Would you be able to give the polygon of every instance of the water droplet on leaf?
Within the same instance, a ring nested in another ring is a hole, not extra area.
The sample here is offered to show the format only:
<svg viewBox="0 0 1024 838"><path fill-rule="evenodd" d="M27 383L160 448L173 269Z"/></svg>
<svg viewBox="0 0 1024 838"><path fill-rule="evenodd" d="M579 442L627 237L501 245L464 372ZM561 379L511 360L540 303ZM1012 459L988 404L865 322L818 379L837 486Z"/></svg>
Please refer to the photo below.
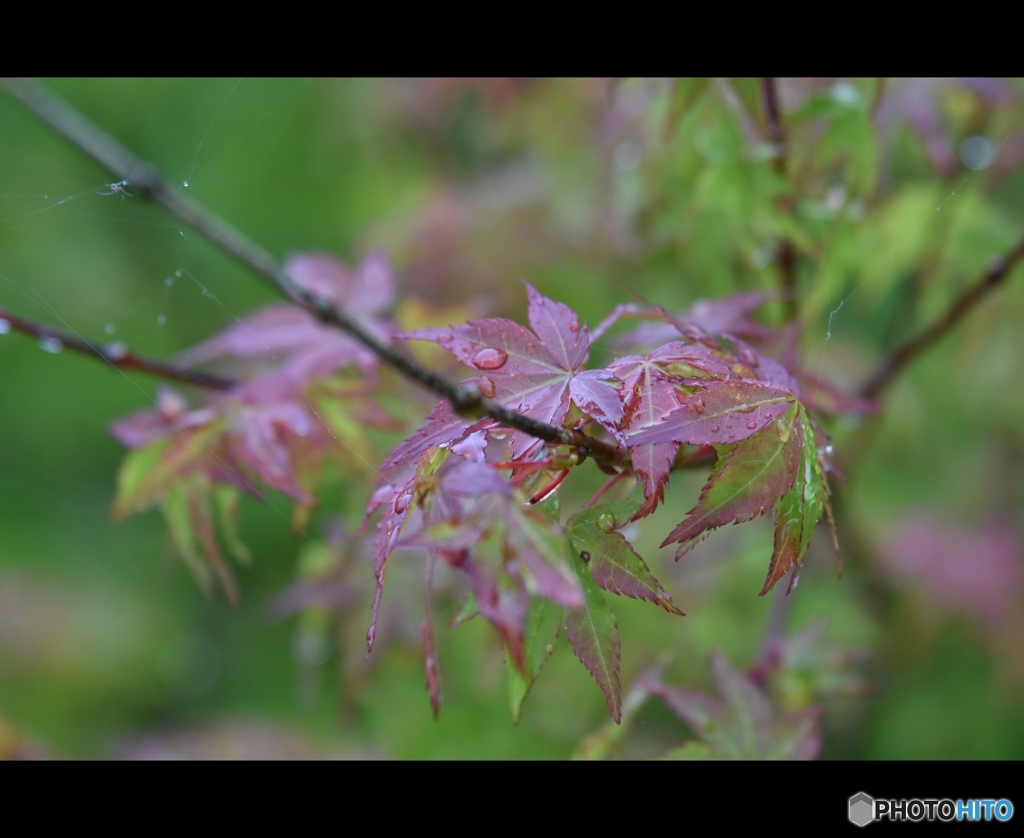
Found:
<svg viewBox="0 0 1024 838"><path fill-rule="evenodd" d="M756 421L752 421L747 423L746 427L750 430L752 430L756 429L757 425Z"/></svg>
<svg viewBox="0 0 1024 838"><path fill-rule="evenodd" d="M578 321L573 321L570 325L570 330L574 333L578 331L579 327L579 325Z"/></svg>
<svg viewBox="0 0 1024 838"><path fill-rule="evenodd" d="M441 344L446 344L451 342L452 338L451 334L442 334L437 337L437 342Z"/></svg>
<svg viewBox="0 0 1024 838"><path fill-rule="evenodd" d="M124 359L128 356L129 352L128 346L124 343L119 341L108 345L105 350L107 357L116 362Z"/></svg>
<svg viewBox="0 0 1024 838"><path fill-rule="evenodd" d="M705 410L705 406L702 399L697 399L694 405L694 410L699 414L703 414Z"/></svg>
<svg viewBox="0 0 1024 838"><path fill-rule="evenodd" d="M598 523L599 527L606 532L614 531L616 522L613 515L605 513L599 516Z"/></svg>
<svg viewBox="0 0 1024 838"><path fill-rule="evenodd" d="M712 433L718 433L720 430L719 426L714 426L710 429Z"/></svg>
<svg viewBox="0 0 1024 838"><path fill-rule="evenodd" d="M183 181L182 185L184 188L188 188L189 187L189 183L186 179L185 181Z"/></svg>
<svg viewBox="0 0 1024 838"><path fill-rule="evenodd" d="M478 384L481 394L486 398L492 398L495 396L496 388L494 382L490 379L486 377L480 377Z"/></svg>
<svg viewBox="0 0 1024 838"><path fill-rule="evenodd" d="M64 347L64 345L60 339L52 337L40 339L38 342L39 347L45 351L52 354L57 354L61 352Z"/></svg>
<svg viewBox="0 0 1024 838"><path fill-rule="evenodd" d="M394 509L395 513L401 515L408 509L410 498L409 493L404 493L395 498L394 504Z"/></svg>
<svg viewBox="0 0 1024 838"><path fill-rule="evenodd" d="M473 357L472 364L479 369L486 370L496 370L504 366L508 358L508 353L500 349L492 348L483 348Z"/></svg>

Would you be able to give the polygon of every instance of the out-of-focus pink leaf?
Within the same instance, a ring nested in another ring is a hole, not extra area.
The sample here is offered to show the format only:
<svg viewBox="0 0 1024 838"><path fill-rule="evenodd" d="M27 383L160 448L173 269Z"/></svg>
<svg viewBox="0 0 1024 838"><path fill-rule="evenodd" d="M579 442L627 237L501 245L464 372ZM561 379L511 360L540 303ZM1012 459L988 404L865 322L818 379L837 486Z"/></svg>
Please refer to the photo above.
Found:
<svg viewBox="0 0 1024 838"><path fill-rule="evenodd" d="M926 515L917 515L895 524L885 534L879 547L879 559L890 577L925 594L937 605L948 610L966 612L984 626L998 626L1019 611L1021 597L1024 592L1024 546L1017 534L1005 525L995 522L973 526L961 526Z"/></svg>

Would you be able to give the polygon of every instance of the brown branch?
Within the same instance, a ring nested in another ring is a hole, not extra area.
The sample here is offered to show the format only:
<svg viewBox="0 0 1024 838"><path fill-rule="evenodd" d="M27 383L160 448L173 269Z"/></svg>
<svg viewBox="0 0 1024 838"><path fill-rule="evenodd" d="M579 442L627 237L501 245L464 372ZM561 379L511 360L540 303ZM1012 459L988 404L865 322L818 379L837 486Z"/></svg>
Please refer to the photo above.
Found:
<svg viewBox="0 0 1024 838"><path fill-rule="evenodd" d="M103 361L115 368L134 370L182 383L223 391L232 388L238 382L209 373L184 367L138 355L121 342L104 345L94 344L85 339L44 324L21 317L0 308L0 332L10 329L29 335L46 344L75 351Z"/></svg>
<svg viewBox="0 0 1024 838"><path fill-rule="evenodd" d="M407 377L448 400L460 415L489 416L502 424L553 444L574 446L603 461L622 462L626 455L621 449L577 431L548 424L511 410L483 396L477 388L457 385L416 362L398 346L380 338L347 313L297 284L272 255L223 219L170 185L153 165L143 161L41 84L32 80L4 79L3 84L9 92L38 117L120 180L127 181L136 194L153 200L226 252L261 276L277 290L322 321L346 332L374 352L382 361Z"/></svg>
<svg viewBox="0 0 1024 838"><path fill-rule="evenodd" d="M776 79L769 77L760 79L761 96L765 114L767 138L773 147L773 165L778 175L785 176L788 168L788 152L786 144L786 134L778 99ZM792 242L787 238L782 238L777 245L775 257L778 265L784 315L787 322L795 320L799 314L796 290L796 262L797 252Z"/></svg>
<svg viewBox="0 0 1024 838"><path fill-rule="evenodd" d="M860 389L860 396L873 400L904 368L956 326L982 299L1005 281L1012 269L1024 256L1024 237L1013 249L1003 256L994 259L983 274L956 300L939 319L917 336L902 344L885 359L874 374Z"/></svg>

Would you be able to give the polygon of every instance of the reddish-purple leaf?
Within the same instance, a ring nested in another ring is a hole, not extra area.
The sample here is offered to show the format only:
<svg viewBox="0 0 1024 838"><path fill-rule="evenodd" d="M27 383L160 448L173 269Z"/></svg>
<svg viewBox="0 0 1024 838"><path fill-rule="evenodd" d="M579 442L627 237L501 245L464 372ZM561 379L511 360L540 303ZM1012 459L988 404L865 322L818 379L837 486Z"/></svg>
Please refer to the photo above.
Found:
<svg viewBox="0 0 1024 838"><path fill-rule="evenodd" d="M756 434L777 420L795 404L795 397L791 391L761 382L745 379L726 379L701 382L705 389L698 391L690 396L660 424L629 435L626 442L631 448L637 445L673 442L701 445L719 445L739 442Z"/></svg>
<svg viewBox="0 0 1024 838"><path fill-rule="evenodd" d="M429 693L434 719L439 717L441 695L440 676L438 663L437 650L429 612L421 622L418 628L418 634L424 646L424 660L426 687Z"/></svg>
<svg viewBox="0 0 1024 838"><path fill-rule="evenodd" d="M797 407L791 404L783 415L742 444L737 446L720 458L701 494L699 504L688 513L688 517L674 529L662 544L678 543L677 560L711 530L732 523L739 523L767 513L793 484L804 443L802 422L797 421Z"/></svg>
<svg viewBox="0 0 1024 838"><path fill-rule="evenodd" d="M398 337L433 341L447 349L461 362L482 375L475 379L483 392L505 406L549 424L560 425L568 412L571 398L593 418L610 428L622 417L622 411L614 376L604 370L580 371L579 367L586 359L589 342L586 328L570 308L544 297L527 283L529 318L533 332L509 320L498 318L471 321L467 324L404 333ZM540 445L539 440L516 431L511 440L512 456L517 459L526 457Z"/></svg>

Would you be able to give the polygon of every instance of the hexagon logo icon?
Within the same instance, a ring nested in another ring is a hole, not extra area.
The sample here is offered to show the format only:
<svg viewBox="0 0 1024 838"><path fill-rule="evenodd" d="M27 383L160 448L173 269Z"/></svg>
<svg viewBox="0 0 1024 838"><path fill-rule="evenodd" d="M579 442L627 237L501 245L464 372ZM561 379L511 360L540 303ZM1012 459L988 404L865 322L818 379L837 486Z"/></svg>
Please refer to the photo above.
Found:
<svg viewBox="0 0 1024 838"><path fill-rule="evenodd" d="M860 792L849 798L849 810L848 815L850 822L860 827L866 826L874 820L874 800L864 792Z"/></svg>

